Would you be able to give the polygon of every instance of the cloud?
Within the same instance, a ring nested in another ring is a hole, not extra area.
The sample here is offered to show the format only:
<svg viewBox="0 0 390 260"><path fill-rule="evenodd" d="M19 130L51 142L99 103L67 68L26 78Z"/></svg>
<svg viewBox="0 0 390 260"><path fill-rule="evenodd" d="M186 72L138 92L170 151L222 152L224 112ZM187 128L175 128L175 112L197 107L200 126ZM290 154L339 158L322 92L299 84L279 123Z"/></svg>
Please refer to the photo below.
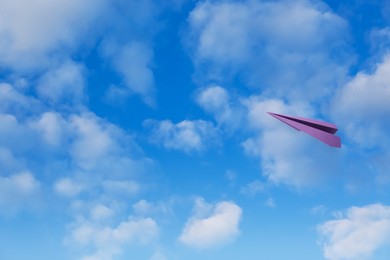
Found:
<svg viewBox="0 0 390 260"><path fill-rule="evenodd" d="M66 120L58 113L54 112L46 112L41 115L39 119L30 123L30 126L38 132L42 137L45 142L50 145L55 146L62 144L66 138L67 133L68 135L67 128L68 128Z"/></svg>
<svg viewBox="0 0 390 260"><path fill-rule="evenodd" d="M77 170L88 173L93 172L96 178L96 181L102 183L98 176L102 178L106 178L110 176L106 181L128 181L128 178L144 171L148 167L152 165L152 161L143 155L140 149L131 136L126 133L119 127L99 117L92 113L85 113L78 115L71 115L68 120L68 125L70 129L70 135L72 138L69 149L69 155L73 163ZM134 187L133 183L124 183L117 183L120 187L129 186ZM116 182L108 183L103 182L106 188L110 189L113 185L114 187ZM134 191L134 188L129 189Z"/></svg>
<svg viewBox="0 0 390 260"><path fill-rule="evenodd" d="M97 204L91 211L91 219L95 221L98 221L112 218L115 212L110 208L102 204Z"/></svg>
<svg viewBox="0 0 390 260"><path fill-rule="evenodd" d="M2 175L5 175L17 172L22 172L25 168L25 162L22 161L13 154L9 149L2 147L0 147L0 164L2 168L2 172L1 170Z"/></svg>
<svg viewBox="0 0 390 260"><path fill-rule="evenodd" d="M170 216L173 214L174 210L173 209L173 205L178 201L174 198L172 198L167 201L153 202L142 199L133 204L132 207L134 214L138 216L149 216L158 215L161 220L162 215L166 215Z"/></svg>
<svg viewBox="0 0 390 260"><path fill-rule="evenodd" d="M380 204L373 204L362 207L352 207L348 209L335 220L328 221L319 226L318 229L320 234L323 238L322 244L325 258L330 260L345 259L367 259L378 249L388 244L390 240L390 207Z"/></svg>
<svg viewBox="0 0 390 260"><path fill-rule="evenodd" d="M155 94L154 77L151 65L152 65L153 52L150 48L141 42L133 41L122 46L112 47L115 51L111 57L115 69L123 76L126 87L132 93L140 94L146 104L153 106L155 105L154 94ZM122 95L117 88L116 92L110 94L118 94ZM115 91L115 88L110 91Z"/></svg>
<svg viewBox="0 0 390 260"><path fill-rule="evenodd" d="M90 247L95 251L93 254L85 256L83 259L114 259L114 257L122 253L122 247L134 244L142 244L149 243L157 237L158 233L158 227L155 221L150 218L136 218L129 217L128 220L120 222L117 226L114 227L96 224L96 222L92 222L85 220L73 224L70 236L66 238L66 242L85 247Z"/></svg>
<svg viewBox="0 0 390 260"><path fill-rule="evenodd" d="M28 96L23 93L23 89L18 88L14 85L4 82L0 82L0 112L10 114L21 114L23 115L27 113L36 112L40 106L39 101L30 96Z"/></svg>
<svg viewBox="0 0 390 260"><path fill-rule="evenodd" d="M13 1L5 0L0 3L0 16L4 18L0 22L0 67L9 69L18 75L32 75L42 77L38 80L37 89L39 97L53 104L62 101L74 104L85 100L84 75L86 71L83 65L84 59L78 62L72 61L71 57L85 57L88 52L93 53L93 48L99 49L100 62L111 62L112 68L105 68L106 72L112 69L116 72L127 91L115 93L119 95L127 95L133 93L140 95L147 104L153 106L155 102L154 97L155 92L153 70L152 72L153 51L150 45L151 39L157 30L155 25L160 8L151 1L119 1L115 3L105 0L74 2L66 2L59 0L33 0L26 4L19 0Z"/></svg>
<svg viewBox="0 0 390 260"><path fill-rule="evenodd" d="M138 177L146 171L152 174L150 166L154 163L143 154L131 135L120 128L84 108L80 111L59 111L48 109L46 103L33 98L28 98L29 91L10 84L2 84L0 89L4 91L6 100L0 107L0 160L4 177L0 177L0 207L2 212L12 212L34 206L37 199L41 199L50 206L58 201L45 198L52 198L53 192L68 199L63 201L66 212L71 213L66 239L69 245L77 245L77 253L94 252L97 259L110 259L124 250L124 245L131 244L138 245L138 241L148 241L157 234L157 223L151 218L128 218L128 199L139 193L143 186ZM113 242L108 244L107 250L99 244L98 240ZM40 182L29 171L44 178ZM19 101L23 106L15 106ZM29 106L30 113L25 112ZM42 192L46 196L39 196ZM65 206L69 202L69 209Z"/></svg>
<svg viewBox="0 0 390 260"><path fill-rule="evenodd" d="M18 120L18 118L13 115L9 114L4 114L0 113L0 125L2 126L0 129L0 142L1 146L9 150L10 152L18 157L23 154L33 150L39 144L38 135L33 131L25 124L24 120Z"/></svg>
<svg viewBox="0 0 390 260"><path fill-rule="evenodd" d="M103 189L108 193L113 194L117 194L121 196L129 196L136 194L140 191L141 187L140 186L136 181L126 180L107 180L103 182Z"/></svg>
<svg viewBox="0 0 390 260"><path fill-rule="evenodd" d="M390 156L388 149L390 142L388 134L390 130L390 125L388 121L384 120L390 112L390 105L388 101L390 97L390 89L389 85L390 79L389 75L390 71L390 56L383 56L382 61L376 65L371 72L360 72L354 77L337 92L334 98L332 116L345 133L345 138L351 148L360 147L354 151L359 151L370 163L370 167L374 166L377 173L377 181L380 183L388 183L390 179L388 163Z"/></svg>
<svg viewBox="0 0 390 260"><path fill-rule="evenodd" d="M91 114L87 114L80 116L76 115L72 117L71 122L73 128L76 136L76 138L71 147L71 154L79 166L84 169L90 169L95 166L97 162L104 159L107 154L114 152L115 148L115 144L107 128L110 125L101 124L97 121L100 119Z"/></svg>
<svg viewBox="0 0 390 260"><path fill-rule="evenodd" d="M56 183L54 185L54 190L60 195L67 197L74 197L76 196L82 191L83 187L82 185L76 182L69 178L63 178L56 181Z"/></svg>
<svg viewBox="0 0 390 260"><path fill-rule="evenodd" d="M194 215L187 222L179 238L182 243L192 247L203 249L228 243L235 239L239 233L239 223L241 218L242 212L241 208L233 202L223 201L213 205L205 203L202 199L197 199L194 211Z"/></svg>
<svg viewBox="0 0 390 260"><path fill-rule="evenodd" d="M0 175L0 206L2 214L8 214L12 213L21 208L28 208L38 194L41 185L39 181L28 171L17 173L4 177Z"/></svg>
<svg viewBox="0 0 390 260"><path fill-rule="evenodd" d="M45 73L40 79L38 84L36 88L39 96L44 100L48 100L51 104L57 104L62 101L67 103L76 104L82 101L84 97L84 78L83 74L84 68L82 65L77 63L73 61L66 61L54 68L53 68Z"/></svg>
<svg viewBox="0 0 390 260"><path fill-rule="evenodd" d="M263 192L266 188L264 183L260 181L256 180L249 183L245 186L241 188L241 193L245 194L243 195L254 196L259 193Z"/></svg>
<svg viewBox="0 0 390 260"><path fill-rule="evenodd" d="M187 39L197 70L197 77L209 80L225 81L239 75L244 81L246 85L262 89L265 94L289 100L318 100L331 94L333 90L344 77L350 62L350 57L345 47L348 33L347 23L340 17L333 13L326 5L316 1L225 1L221 2L209 1L200 2L189 15L189 31Z"/></svg>
<svg viewBox="0 0 390 260"><path fill-rule="evenodd" d="M48 66L52 61L54 57L59 56L59 52L66 50L70 51L79 43L91 27L90 26L95 20L99 13L104 10L105 4L105 0L76 2L55 0L32 0L27 3L20 0L5 0L0 2L0 16L3 18L0 22L0 35L2 40L0 42L0 66L22 71L29 71Z"/></svg>
<svg viewBox="0 0 390 260"><path fill-rule="evenodd" d="M160 252L156 251L158 252L156 252L151 256L150 260L166 260L168 259L165 255Z"/></svg>
<svg viewBox="0 0 390 260"><path fill-rule="evenodd" d="M342 155L341 151L329 147L309 136L295 130L283 124L266 114L268 111L291 115L298 115L306 117L314 117L311 107L297 103L287 104L280 100L276 99L267 99L257 96L253 96L243 101L248 111L248 127L254 131L254 136L249 138L241 144L248 155L259 157L261 161L262 174L268 178L271 182L278 183L283 183L291 186L300 187L307 187L318 184L334 176L336 169L340 169Z"/></svg>
<svg viewBox="0 0 390 260"><path fill-rule="evenodd" d="M340 150L330 148L321 143L309 136L297 131L281 123L268 115L267 112L275 112L290 115L297 115L310 118L319 118L314 111L314 107L306 102L287 102L281 99L275 98L268 98L262 95L254 95L245 97L241 97L237 95L231 95L227 90L220 86L212 86L199 91L197 97L198 104L205 110L212 112L217 121L225 123L227 128L234 128L237 122L234 121L235 116L230 117L234 120L227 120L221 119L221 115L226 115L225 111L241 111L237 114L242 116L239 126L241 131L246 132L250 136L241 142L242 148L247 155L259 158L261 163L261 172L270 181L274 183L280 183L300 188L314 186L332 178L337 170L341 168L341 162L344 155ZM251 189L250 186L242 189L243 192L249 194ZM234 109L229 107L229 103L234 103Z"/></svg>
<svg viewBox="0 0 390 260"><path fill-rule="evenodd" d="M234 130L238 128L242 120L242 112L241 107L232 103L232 100L230 100L230 96L227 90L220 86L212 85L205 88L198 89L196 93L196 101L200 107L204 109L207 112L213 115L218 123L218 125L222 126L228 130Z"/></svg>
<svg viewBox="0 0 390 260"><path fill-rule="evenodd" d="M334 102L334 109L333 113L335 118L341 124L346 127L348 138L366 148L371 148L375 146L382 146L387 147L390 141L387 137L387 132L390 128L390 124L383 118L390 113L390 105L388 101L390 97L390 88L388 82L390 82L389 71L390 73L390 56L385 56L382 62L378 64L372 73L368 73L360 72L345 85L335 97Z"/></svg>
<svg viewBox="0 0 390 260"><path fill-rule="evenodd" d="M218 130L209 122L201 120L185 120L175 124L168 120L159 121L153 120L146 120L143 125L151 131L151 141L157 144L163 145L165 148L175 150L181 150L187 152L204 150L210 143L215 143L219 136Z"/></svg>

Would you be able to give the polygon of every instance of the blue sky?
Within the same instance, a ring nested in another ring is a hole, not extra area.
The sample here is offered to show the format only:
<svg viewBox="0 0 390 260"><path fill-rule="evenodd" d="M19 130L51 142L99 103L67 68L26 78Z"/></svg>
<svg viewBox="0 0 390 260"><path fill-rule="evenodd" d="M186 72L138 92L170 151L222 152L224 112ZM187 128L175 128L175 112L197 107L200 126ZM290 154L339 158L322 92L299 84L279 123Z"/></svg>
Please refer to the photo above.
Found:
<svg viewBox="0 0 390 260"><path fill-rule="evenodd" d="M390 101L390 5L385 1L342 1L288 0L200 1L182 0L156 1L94 0L76 1L54 0L1 0L0 5L0 259L9 260L33 259L81 259L85 260L136 259L275 259L384 260L390 257ZM332 148L283 124L266 114L267 111L320 119L337 124L342 142L341 149Z"/></svg>

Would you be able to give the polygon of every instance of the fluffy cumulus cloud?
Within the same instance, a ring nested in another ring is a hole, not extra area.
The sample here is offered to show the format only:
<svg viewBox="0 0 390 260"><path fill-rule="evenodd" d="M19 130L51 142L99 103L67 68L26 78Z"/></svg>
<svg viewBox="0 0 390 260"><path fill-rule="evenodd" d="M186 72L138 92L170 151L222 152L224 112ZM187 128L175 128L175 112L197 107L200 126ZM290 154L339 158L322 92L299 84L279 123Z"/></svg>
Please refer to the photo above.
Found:
<svg viewBox="0 0 390 260"><path fill-rule="evenodd" d="M318 184L332 176L336 169L340 169L341 161L343 155L341 151L327 146L307 135L295 130L266 114L267 111L277 112L289 115L299 115L307 117L313 117L312 111L309 107L298 104L293 104L289 105L280 100L263 99L260 97L251 97L245 101L248 111L248 117L250 126L259 133L249 138L241 144L248 155L260 156L262 172L271 181L277 183L283 183L294 186L299 187Z"/></svg>
<svg viewBox="0 0 390 260"><path fill-rule="evenodd" d="M388 121L384 120L390 112L390 104L388 101L390 97L390 86L389 88L390 79L389 75L390 71L390 56L385 56L381 62L376 65L372 72L360 72L345 85L336 95L334 99L333 110L333 117L346 133L346 137L352 147L357 147L370 158L370 163L377 168L379 181L390 182L389 169L387 162L390 157L388 150L390 143L390 139L388 133L390 130L390 125ZM371 151L377 151L376 153Z"/></svg>
<svg viewBox="0 0 390 260"><path fill-rule="evenodd" d="M347 23L322 2L301 0L297 1L283 0L279 1L206 1L198 3L189 16L189 45L197 71L197 76L207 82L211 80L223 83L230 74L242 80L247 85L261 89L261 95L239 96L233 91L229 92L221 86L209 86L196 91L196 102L207 112L213 115L218 124L226 128L243 130L250 135L241 144L247 155L258 157L261 163L261 172L272 182L301 187L320 183L324 180L332 177L334 172L341 167L341 158L345 155L339 150L330 148L307 135L297 132L266 114L267 111L316 118L331 122L328 102L335 90L344 83L350 61L349 51L344 47L347 42L348 28Z"/></svg>
<svg viewBox="0 0 390 260"><path fill-rule="evenodd" d="M346 210L346 212L339 214L338 218L324 223L318 227L319 233L321 234L323 242L322 242L325 258L330 260L347 259L367 259L371 257L375 251L384 246L389 246L390 242L390 207L380 204L374 204L362 207L352 207Z"/></svg>
<svg viewBox="0 0 390 260"><path fill-rule="evenodd" d="M122 247L137 241L148 241L157 235L157 223L148 217L136 218L131 217L130 210L124 202L139 192L143 187L137 179L153 162L145 156L130 135L119 127L101 118L85 108L66 111L48 111L46 97L29 97L23 88L8 83L0 85L0 90L6 94L2 97L5 101L0 108L0 161L1 168L0 179L0 207L2 212L14 212L21 209L29 209L34 202L52 203L48 198L52 197L53 192L65 199L61 203L69 204L68 211L71 213L67 240L79 245L77 252L93 252L95 259L110 259L122 251ZM107 250L100 249L99 241L112 241ZM61 85L53 97L61 97Z"/></svg>
<svg viewBox="0 0 390 260"><path fill-rule="evenodd" d="M308 1L304 0L296 1L284 0L286 1L224 1L220 2L210 1L200 2L191 13L189 19L189 41L190 48L193 52L193 58L199 70L209 78L216 79L222 79L221 74L225 78L230 73L238 73L246 78L250 85L262 88L271 94L290 99L296 99L315 100L330 94L336 83L342 79L349 61L345 57L343 48L348 30L345 21L333 13L326 5L316 1Z"/></svg>
<svg viewBox="0 0 390 260"><path fill-rule="evenodd" d="M204 110L213 114L216 121L226 124L228 128L237 130L235 118L241 122L239 126L249 134L249 137L241 143L244 151L247 155L259 158L261 163L262 174L268 178L268 180L274 183L280 183L298 187L302 187L314 185L321 183L325 180L331 178L336 169L340 169L340 165L343 154L338 150L333 149L307 135L297 131L282 123L267 114L267 112L276 112L289 115L298 115L306 117L317 117L312 106L304 102L288 102L275 98L268 98L258 95L254 95L247 97L242 97L235 95L231 95L227 90L220 86L212 86L198 91L197 102ZM232 115L234 110L237 116ZM228 101L231 99L236 101ZM310 152L311 156L307 156Z"/></svg>
<svg viewBox="0 0 390 260"><path fill-rule="evenodd" d="M151 130L151 141L157 144L163 145L166 149L181 150L187 152L204 150L210 143L214 143L217 141L219 134L218 130L214 127L212 123L202 120L185 120L175 124L169 120L158 121L154 120L146 120L143 125Z"/></svg>
<svg viewBox="0 0 390 260"><path fill-rule="evenodd" d="M242 214L242 209L235 203L227 201L223 201L216 204L215 205L206 203L203 199L197 199L195 204L194 215L189 219L182 232L179 238L180 241L185 244L192 247L203 249L224 244L232 241L239 235L239 225Z"/></svg>
<svg viewBox="0 0 390 260"><path fill-rule="evenodd" d="M390 71L390 56L385 56L382 62L378 64L374 71L370 73L360 72L350 81L344 86L335 98L334 111L334 116L339 122L345 126L349 137L355 142L367 148L371 148L374 146L388 146L390 141L386 134L390 126L383 118L390 113L390 105L388 101L390 97L390 89L389 85L390 79L389 75Z"/></svg>
<svg viewBox="0 0 390 260"><path fill-rule="evenodd" d="M0 33L1 37L0 46L0 65L6 67L18 70L30 70L45 67L50 64L60 51L62 52L64 48L70 50L78 45L81 39L88 30L91 24L104 8L106 0L92 1L60 1L34 0L27 3L19 0L15 1L5 0L0 2Z"/></svg>
<svg viewBox="0 0 390 260"><path fill-rule="evenodd" d="M242 118L242 111L241 107L234 103L234 99L232 101L230 95L226 89L220 86L212 85L205 88L200 89L196 91L196 100L197 104L201 107L207 112L214 116L219 126L221 126L230 131L238 128L241 122Z"/></svg>
<svg viewBox="0 0 390 260"><path fill-rule="evenodd" d="M83 65L83 59L86 55L85 50L90 53L92 48L103 50L98 52L102 60L111 64L110 72L114 71L119 76L125 87L116 89L116 95L127 95L131 93L140 95L147 104L154 105L154 76L151 66L153 59L153 51L149 44L156 30L152 25L156 21L159 8L149 0L138 3L134 1L119 1L112 3L106 0L91 1L89 0L81 2L56 0L52 1L42 0L34 0L27 3L18 0L14 1L5 0L0 3L0 63L0 67L8 69L19 75L34 75L40 77L36 86L36 91L41 98L53 104L65 101L75 103L85 100L84 76L86 70ZM71 60L81 49L84 54L76 62Z"/></svg>

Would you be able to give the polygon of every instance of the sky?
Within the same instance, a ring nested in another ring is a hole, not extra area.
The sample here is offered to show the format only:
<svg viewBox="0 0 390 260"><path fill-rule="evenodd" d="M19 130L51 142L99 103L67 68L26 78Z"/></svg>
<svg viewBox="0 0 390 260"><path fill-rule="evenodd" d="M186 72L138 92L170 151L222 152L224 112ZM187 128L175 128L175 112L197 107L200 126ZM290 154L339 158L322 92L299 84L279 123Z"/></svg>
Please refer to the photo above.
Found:
<svg viewBox="0 0 390 260"><path fill-rule="evenodd" d="M69 260L123 260L268 259L385 260L390 258L390 41L390 5L388 1L284 0L169 0L165 1L107 0L0 0L0 260L46 259ZM266 111L321 120L337 124L342 144L341 149L330 147L303 133L295 130L268 115Z"/></svg>

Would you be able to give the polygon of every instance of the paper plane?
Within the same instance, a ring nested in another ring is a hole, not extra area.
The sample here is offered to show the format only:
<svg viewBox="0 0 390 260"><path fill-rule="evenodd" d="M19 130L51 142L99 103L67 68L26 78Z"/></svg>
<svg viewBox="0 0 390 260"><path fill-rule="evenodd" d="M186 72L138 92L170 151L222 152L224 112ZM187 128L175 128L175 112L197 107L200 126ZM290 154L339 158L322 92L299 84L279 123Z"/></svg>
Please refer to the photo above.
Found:
<svg viewBox="0 0 390 260"><path fill-rule="evenodd" d="M267 113L288 125L296 129L296 130L304 132L310 135L332 147L341 147L340 137L333 135L338 131L336 125L329 123L317 120L283 115L270 112Z"/></svg>

